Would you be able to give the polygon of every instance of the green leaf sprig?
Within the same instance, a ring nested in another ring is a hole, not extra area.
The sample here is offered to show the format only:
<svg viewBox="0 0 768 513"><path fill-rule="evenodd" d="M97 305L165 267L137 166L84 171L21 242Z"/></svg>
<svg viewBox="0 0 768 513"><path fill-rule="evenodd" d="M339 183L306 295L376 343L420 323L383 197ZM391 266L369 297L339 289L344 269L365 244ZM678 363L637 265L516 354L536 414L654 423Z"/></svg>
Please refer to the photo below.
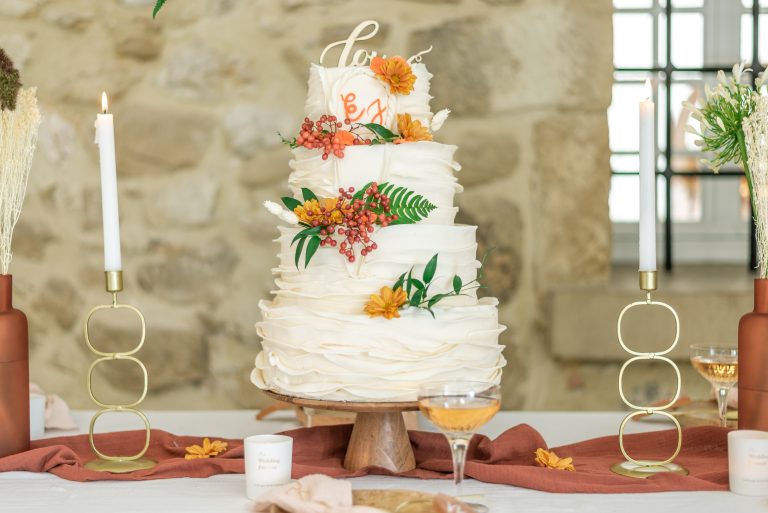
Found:
<svg viewBox="0 0 768 513"><path fill-rule="evenodd" d="M390 200L390 212L397 215L398 219L392 222L391 225L400 224L413 224L422 220L428 216L437 207L427 199L411 190L401 186L397 186L392 183L386 182L378 185L378 192L388 196ZM369 202L371 199L366 197L366 192L374 183L370 182L356 192L353 198ZM377 214L384 212L381 206L375 206L371 210Z"/></svg>
<svg viewBox="0 0 768 513"><path fill-rule="evenodd" d="M157 15L166 2L166 0L157 0L157 1L153 10L152 16L154 20L155 19Z"/></svg>
<svg viewBox="0 0 768 513"><path fill-rule="evenodd" d="M321 240L319 233L324 228L321 226L311 226L304 223L298 223L306 228L296 234L292 240L291 245L298 243L295 253L295 264L298 270L303 250L306 245L306 250L304 262L304 268L308 266L310 261L320 246ZM281 197L282 202L289 210L293 211L298 207L304 204L292 197ZM316 195L308 188L302 188L302 195L305 202L318 199Z"/></svg>
<svg viewBox="0 0 768 513"><path fill-rule="evenodd" d="M427 263L420 279L413 276L413 268L407 273L403 273L393 285L392 290L404 287L408 300L402 307L412 307L427 310L435 318L433 307L445 298L466 295L467 291L484 288L481 282L484 276L484 267L487 254L483 257L476 279L464 284L460 275L454 275L452 282L452 291L430 295L430 290L437 268L439 254L435 254Z"/></svg>

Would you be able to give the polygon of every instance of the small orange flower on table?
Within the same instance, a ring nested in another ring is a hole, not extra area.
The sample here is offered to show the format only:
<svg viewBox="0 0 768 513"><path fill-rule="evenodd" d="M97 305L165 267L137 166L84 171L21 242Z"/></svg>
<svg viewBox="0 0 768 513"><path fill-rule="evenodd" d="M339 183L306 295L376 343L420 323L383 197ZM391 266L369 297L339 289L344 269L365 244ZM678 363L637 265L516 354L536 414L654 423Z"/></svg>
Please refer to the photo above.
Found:
<svg viewBox="0 0 768 513"><path fill-rule="evenodd" d="M535 457L535 461L538 466L558 470L575 471L575 468L572 463L573 459L569 457L565 458L560 458L557 454L552 451L548 451L542 448L536 449Z"/></svg>
<svg viewBox="0 0 768 513"><path fill-rule="evenodd" d="M387 286L381 288L379 294L374 294L370 296L370 300L366 305L364 311L371 317L375 317L382 316L389 320L400 317L398 309L408 300L405 291L401 288L394 290Z"/></svg>
<svg viewBox="0 0 768 513"><path fill-rule="evenodd" d="M186 448L186 452L185 459L188 460L204 458L210 458L215 457L227 450L228 446L227 442L216 440L212 442L207 438L204 438L202 446L198 445L192 445Z"/></svg>
<svg viewBox="0 0 768 513"><path fill-rule="evenodd" d="M375 74L378 79L389 85L390 93L397 94L408 95L413 90L416 77L413 73L410 64L403 58L399 56L384 58L378 56L371 59L370 68Z"/></svg>
<svg viewBox="0 0 768 513"><path fill-rule="evenodd" d="M407 142L432 141L432 136L427 127L423 126L419 120L413 120L410 114L397 114L399 138L394 140L395 145Z"/></svg>

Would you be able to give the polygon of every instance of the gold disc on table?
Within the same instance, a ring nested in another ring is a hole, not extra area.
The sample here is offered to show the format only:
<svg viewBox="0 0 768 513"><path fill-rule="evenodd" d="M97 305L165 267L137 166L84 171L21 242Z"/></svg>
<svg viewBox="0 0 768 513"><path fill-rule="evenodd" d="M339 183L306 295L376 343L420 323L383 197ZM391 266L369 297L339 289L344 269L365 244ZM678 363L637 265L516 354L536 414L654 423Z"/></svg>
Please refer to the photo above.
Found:
<svg viewBox="0 0 768 513"><path fill-rule="evenodd" d="M655 464L652 462L640 462L643 464L638 464L627 461L613 464L611 471L617 474L628 477L644 479L660 473L673 473L681 475L688 475L689 471L680 465L673 463L668 463L663 465Z"/></svg>
<svg viewBox="0 0 768 513"><path fill-rule="evenodd" d="M132 460L113 460L95 459L89 462L85 466L85 468L97 471L115 473L126 473L153 468L157 463L156 461L144 458Z"/></svg>

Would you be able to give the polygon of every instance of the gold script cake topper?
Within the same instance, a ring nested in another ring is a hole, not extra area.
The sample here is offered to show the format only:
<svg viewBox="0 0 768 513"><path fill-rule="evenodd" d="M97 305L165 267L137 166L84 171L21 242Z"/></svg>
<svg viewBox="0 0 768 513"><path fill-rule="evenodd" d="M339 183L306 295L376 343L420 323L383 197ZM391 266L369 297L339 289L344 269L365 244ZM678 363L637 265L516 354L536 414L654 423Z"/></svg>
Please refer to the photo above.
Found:
<svg viewBox="0 0 768 513"><path fill-rule="evenodd" d="M352 54L351 61L348 63L349 56L356 41L364 41L372 38L378 33L379 27L379 23L374 20L366 20L357 25L350 34L347 39L334 42L325 47L320 56L319 63L322 64L328 51L338 46L343 45L338 64L339 67L354 66L363 66L368 64L378 54L375 50L369 51L365 49L359 49ZM428 48L407 59L408 63L417 62L421 62L422 55L429 53L432 49L432 45ZM369 32L363 33L367 28L371 28Z"/></svg>

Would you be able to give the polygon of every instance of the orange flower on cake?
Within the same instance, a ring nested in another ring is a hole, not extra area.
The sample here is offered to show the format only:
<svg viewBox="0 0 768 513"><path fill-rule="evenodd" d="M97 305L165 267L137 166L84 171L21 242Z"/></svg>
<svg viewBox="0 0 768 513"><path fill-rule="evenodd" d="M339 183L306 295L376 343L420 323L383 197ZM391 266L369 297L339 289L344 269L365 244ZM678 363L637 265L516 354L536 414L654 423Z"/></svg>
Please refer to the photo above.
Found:
<svg viewBox="0 0 768 513"><path fill-rule="evenodd" d="M428 128L422 125L420 121L412 119L410 114L398 114L397 117L399 137L393 141L395 144L399 144L407 142L432 141L432 136Z"/></svg>
<svg viewBox="0 0 768 513"><path fill-rule="evenodd" d="M401 288L394 290L387 286L381 288L379 294L372 294L369 301L366 305L364 311L371 317L375 317L382 316L389 320L400 317L398 309L408 300L405 291Z"/></svg>
<svg viewBox="0 0 768 513"><path fill-rule="evenodd" d="M299 221L308 225L313 225L313 221L318 221L319 224L327 225L330 224L340 224L343 220L343 212L348 208L348 204L342 204L340 209L338 198L322 198L317 200L313 199L307 201L302 205L295 208L293 213L298 217Z"/></svg>
<svg viewBox="0 0 768 513"><path fill-rule="evenodd" d="M538 466L558 470L575 471L575 468L572 463L573 459L569 457L565 458L561 458L554 452L540 448L536 450L535 457L535 461Z"/></svg>
<svg viewBox="0 0 768 513"><path fill-rule="evenodd" d="M333 144L338 145L340 149L342 149L347 146L353 145L355 141L355 136L351 132L344 130L338 130L333 137Z"/></svg>
<svg viewBox="0 0 768 513"><path fill-rule="evenodd" d="M389 85L390 93L397 94L408 95L413 90L416 77L413 73L410 64L403 58L399 56L384 58L378 56L371 59L370 68L378 79Z"/></svg>
<svg viewBox="0 0 768 513"><path fill-rule="evenodd" d="M204 438L202 446L198 445L193 445L186 448L186 452L185 459L189 460L203 458L210 458L215 457L227 450L228 444L229 443L217 440L211 442L208 438Z"/></svg>

